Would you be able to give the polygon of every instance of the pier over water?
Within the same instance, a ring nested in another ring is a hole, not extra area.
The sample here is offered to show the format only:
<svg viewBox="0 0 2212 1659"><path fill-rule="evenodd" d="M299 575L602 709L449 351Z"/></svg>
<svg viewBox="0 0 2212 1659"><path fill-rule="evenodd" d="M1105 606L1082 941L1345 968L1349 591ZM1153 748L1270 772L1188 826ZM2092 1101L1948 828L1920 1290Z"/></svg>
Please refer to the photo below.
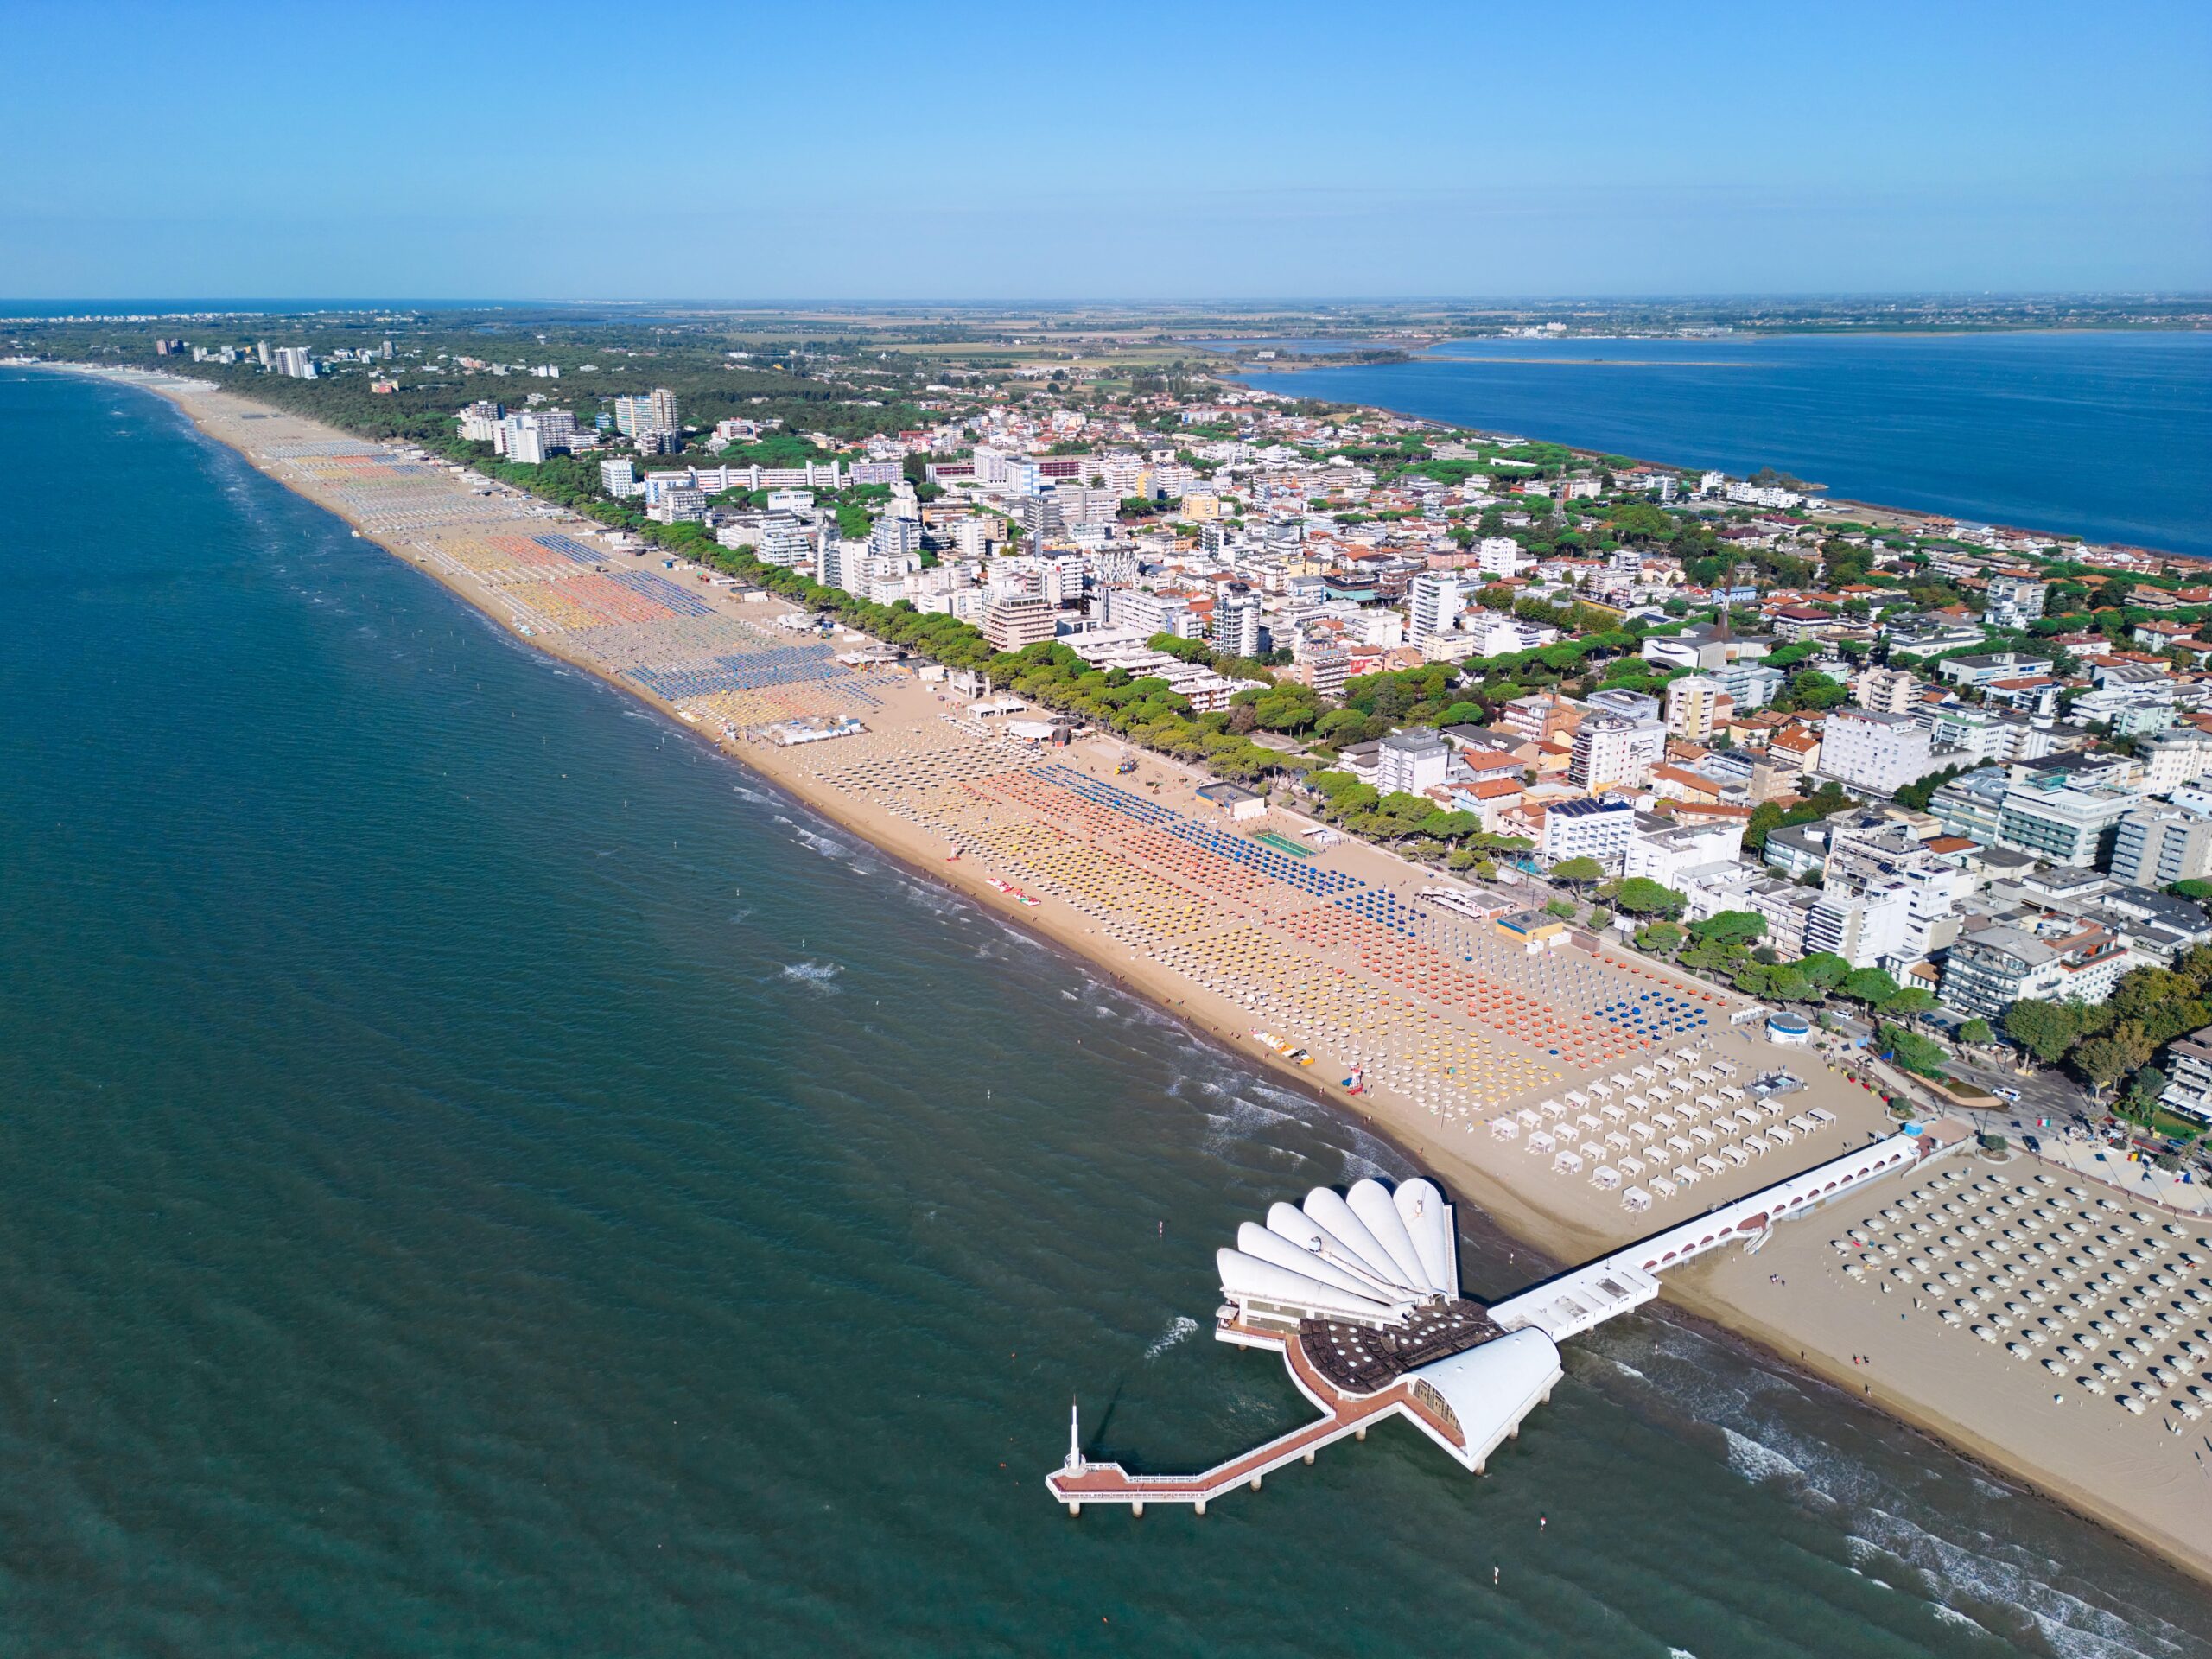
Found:
<svg viewBox="0 0 2212 1659"><path fill-rule="evenodd" d="M1408 1421L1462 1465L1478 1475L1563 1376L1557 1344L1655 1299L1661 1274L1731 1243L1758 1249L1777 1225L1949 1150L1967 1139L1963 1126L1947 1123L1882 1138L1486 1306L1460 1297L1452 1210L1431 1182L1413 1179L1391 1192L1372 1179L1355 1183L1346 1194L1315 1187L1300 1205L1274 1205L1265 1224L1243 1224L1236 1247L1217 1252L1224 1301L1216 1313L1217 1339L1281 1354L1293 1383L1321 1414L1315 1420L1206 1471L1187 1475L1132 1473L1118 1463L1091 1463L1082 1451L1079 1411L1071 1408L1068 1457L1045 1483L1074 1516L1087 1503L1189 1503L1198 1510L1240 1486L1259 1491L1266 1475L1395 1416Z"/></svg>

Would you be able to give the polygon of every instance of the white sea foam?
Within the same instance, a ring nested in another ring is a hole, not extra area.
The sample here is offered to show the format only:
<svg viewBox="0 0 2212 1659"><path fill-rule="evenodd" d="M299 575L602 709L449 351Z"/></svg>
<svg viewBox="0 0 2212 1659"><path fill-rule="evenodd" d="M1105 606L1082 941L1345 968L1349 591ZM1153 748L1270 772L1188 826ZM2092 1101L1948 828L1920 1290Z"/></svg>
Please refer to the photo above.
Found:
<svg viewBox="0 0 2212 1659"><path fill-rule="evenodd" d="M819 963L809 960L784 965L780 971L782 978L825 990L834 988L830 983L844 970L840 964Z"/></svg>
<svg viewBox="0 0 2212 1659"><path fill-rule="evenodd" d="M1993 1634L1976 1620L1967 1615L1941 1603L1931 1603L1930 1607L1931 1612L1941 1623L1969 1629L1986 1634Z"/></svg>
<svg viewBox="0 0 2212 1659"><path fill-rule="evenodd" d="M1147 1348L1144 1357L1148 1361L1155 1359L1198 1331L1199 1326L1197 1321L1186 1316L1178 1315L1173 1319L1166 1331Z"/></svg>
<svg viewBox="0 0 2212 1659"><path fill-rule="evenodd" d="M1205 1116L1211 1127L1204 1145L1209 1153L1219 1154L1232 1144L1258 1140L1265 1130L1289 1120L1290 1116L1241 1096L1229 1095L1225 1111L1207 1110ZM1199 1086L1207 1095L1220 1097L1227 1092L1217 1084L1201 1080Z"/></svg>
<svg viewBox="0 0 2212 1659"><path fill-rule="evenodd" d="M2190 1635L2153 1618L2139 1625L2121 1614L2094 1605L2047 1581L2032 1566L1937 1535L1893 1511L1872 1507L1856 1519L1874 1541L1853 1537L1853 1544L1883 1553L1921 1571L1929 1591L1987 1608L2004 1608L2033 1621L2043 1641L2064 1659L2136 1659L2196 1650ZM2005 1548L1999 1533L1976 1539L1990 1551ZM2063 1571L2057 1563L2047 1563L2050 1572Z"/></svg>
<svg viewBox="0 0 2212 1659"><path fill-rule="evenodd" d="M1723 1425L1720 1429L1726 1441L1728 1459L1731 1466L1754 1482L1777 1478L1802 1479L1805 1472L1800 1466L1781 1452Z"/></svg>
<svg viewBox="0 0 2212 1659"><path fill-rule="evenodd" d="M825 857L842 859L850 858L855 849L835 838L813 830L805 826L794 823L791 826L797 839L810 849Z"/></svg>
<svg viewBox="0 0 2212 1659"><path fill-rule="evenodd" d="M900 884L901 893L910 902L932 914L943 917L957 913L962 906L958 901L949 895L917 882L906 881Z"/></svg>
<svg viewBox="0 0 2212 1659"><path fill-rule="evenodd" d="M1344 1151L1344 1179L1348 1182L1367 1177L1396 1181L1417 1172L1393 1147L1352 1122L1342 1125L1351 1138L1351 1145Z"/></svg>

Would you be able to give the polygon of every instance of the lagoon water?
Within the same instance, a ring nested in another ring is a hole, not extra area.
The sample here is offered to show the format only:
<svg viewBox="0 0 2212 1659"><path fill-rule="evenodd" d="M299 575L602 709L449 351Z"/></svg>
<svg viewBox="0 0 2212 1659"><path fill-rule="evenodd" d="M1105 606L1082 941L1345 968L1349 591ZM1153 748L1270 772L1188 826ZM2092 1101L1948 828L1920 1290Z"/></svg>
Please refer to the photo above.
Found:
<svg viewBox="0 0 2212 1659"><path fill-rule="evenodd" d="M1768 466L1818 483L1837 497L2212 557L2212 333L2082 332L1927 335L1784 335L1697 340L1470 340L1446 344L1414 362L1240 377L1255 385L1300 396L1374 404L1427 417L1744 476Z"/></svg>
<svg viewBox="0 0 2212 1659"><path fill-rule="evenodd" d="M537 654L137 392L0 370L0 433L41 475L0 509L0 1653L122 1656L1001 1654L2208 1655L2212 1620L2201 1589L2132 1548L1731 1341L1667 1316L1626 1320L1574 1350L1555 1400L1478 1481L1396 1425L1196 1516L1059 1512L1042 1488L1077 1393L1090 1450L1158 1469L1211 1462L1304 1414L1277 1363L1213 1344L1211 1251L1270 1199L1402 1162L1341 1116L1268 1083L1096 977L849 839L626 698ZM1470 1285L1508 1288L1531 1264L1468 1216Z"/></svg>

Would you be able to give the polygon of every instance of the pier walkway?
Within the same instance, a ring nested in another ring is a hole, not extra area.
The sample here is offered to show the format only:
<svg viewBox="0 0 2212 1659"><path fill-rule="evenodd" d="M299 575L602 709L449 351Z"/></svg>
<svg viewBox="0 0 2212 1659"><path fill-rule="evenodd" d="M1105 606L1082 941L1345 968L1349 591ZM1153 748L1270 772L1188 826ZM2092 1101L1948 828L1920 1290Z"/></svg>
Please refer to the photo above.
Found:
<svg viewBox="0 0 2212 1659"><path fill-rule="evenodd" d="M1072 1436L1069 1463L1046 1477L1048 1487L1076 1515L1086 1503L1127 1503L1140 1516L1147 1502L1190 1503L1202 1515L1209 1501L1245 1485L1257 1491L1265 1475L1297 1459L1311 1463L1319 1449L1347 1436L1363 1439L1370 1426L1395 1415L1408 1417L1433 1436L1464 1447L1464 1436L1456 1423L1447 1423L1416 1398L1408 1377L1372 1395L1356 1397L1338 1390L1313 1365L1299 1342L1231 1323L1218 1327L1217 1336L1238 1346L1265 1348L1283 1353L1290 1376L1300 1390L1325 1414L1322 1417L1203 1472L1188 1475L1132 1475L1118 1464L1092 1464L1083 1459Z"/></svg>

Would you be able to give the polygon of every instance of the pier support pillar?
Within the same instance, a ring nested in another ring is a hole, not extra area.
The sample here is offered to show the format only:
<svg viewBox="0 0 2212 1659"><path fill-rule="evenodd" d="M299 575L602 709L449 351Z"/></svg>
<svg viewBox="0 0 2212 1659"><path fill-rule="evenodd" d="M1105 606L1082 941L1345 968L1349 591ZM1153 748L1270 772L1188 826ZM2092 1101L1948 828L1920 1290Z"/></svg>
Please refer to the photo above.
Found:
<svg viewBox="0 0 2212 1659"><path fill-rule="evenodd" d="M1206 1500L1203 1498L1197 1499L1193 1506L1194 1513L1198 1516L1202 1516L1205 1514L1207 1506Z"/></svg>
<svg viewBox="0 0 2212 1659"><path fill-rule="evenodd" d="M1517 1440L1520 1430L1520 1425L1517 1421L1509 1430L1508 1436L1509 1440Z"/></svg>
<svg viewBox="0 0 2212 1659"><path fill-rule="evenodd" d="M1367 1435L1367 1427L1363 1424L1355 1428L1355 1437L1356 1440L1363 1442Z"/></svg>
<svg viewBox="0 0 2212 1659"><path fill-rule="evenodd" d="M1486 1459L1477 1463L1474 1466L1473 1471L1478 1477L1486 1476L1487 1470L1486 1464Z"/></svg>
<svg viewBox="0 0 2212 1659"><path fill-rule="evenodd" d="M1249 1489L1256 1492L1262 1489L1262 1478L1260 1475L1255 1475L1249 1480Z"/></svg>
<svg viewBox="0 0 2212 1659"><path fill-rule="evenodd" d="M1130 1507L1131 1512L1134 1517L1141 1517L1144 1512L1144 1503L1141 1500L1132 1501Z"/></svg>
<svg viewBox="0 0 2212 1659"><path fill-rule="evenodd" d="M1066 1509L1071 1516L1079 1516L1082 1506L1079 1501L1071 1500L1066 1503Z"/></svg>
<svg viewBox="0 0 2212 1659"><path fill-rule="evenodd" d="M1313 1465L1316 1459L1316 1454L1313 1450L1310 1449L1304 1453L1303 1459L1304 1463L1308 1465Z"/></svg>

